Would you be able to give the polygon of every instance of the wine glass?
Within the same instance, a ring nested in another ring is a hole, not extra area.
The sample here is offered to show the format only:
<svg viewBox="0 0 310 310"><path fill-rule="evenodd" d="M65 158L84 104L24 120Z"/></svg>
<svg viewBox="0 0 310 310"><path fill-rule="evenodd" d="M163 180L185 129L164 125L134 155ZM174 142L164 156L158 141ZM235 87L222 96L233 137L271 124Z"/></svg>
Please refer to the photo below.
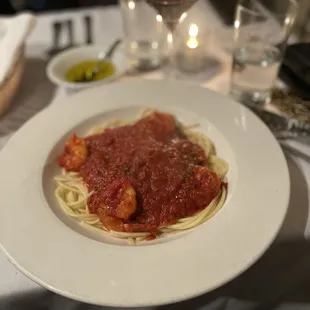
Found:
<svg viewBox="0 0 310 310"><path fill-rule="evenodd" d="M146 0L148 4L149 4L159 13L167 27L169 32L170 32L168 36L168 41L170 49L170 64L169 77L173 76L172 75L173 65L172 66L173 60L173 55L172 51L174 43L174 38L175 30L183 13L187 12L191 7L197 0Z"/></svg>

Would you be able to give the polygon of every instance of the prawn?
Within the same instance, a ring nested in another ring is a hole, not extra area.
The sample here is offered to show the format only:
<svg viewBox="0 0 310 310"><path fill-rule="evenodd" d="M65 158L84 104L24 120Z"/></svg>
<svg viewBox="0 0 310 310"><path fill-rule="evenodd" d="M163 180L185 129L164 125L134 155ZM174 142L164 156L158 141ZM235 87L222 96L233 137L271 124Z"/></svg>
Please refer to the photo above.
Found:
<svg viewBox="0 0 310 310"><path fill-rule="evenodd" d="M130 216L135 213L137 207L136 198L136 193L134 189L130 184L126 184L124 188L123 185L119 190L118 197L119 195L119 202L114 208L113 212L113 216L107 213L107 208L108 207L104 206L99 210L98 215L100 219L103 224L108 230L119 231L125 231L125 227L123 221L129 219Z"/></svg>
<svg viewBox="0 0 310 310"><path fill-rule="evenodd" d="M83 164L85 162L88 155L88 152L85 140L84 139L79 137L74 134L67 141L65 145L64 151L58 158L58 164L63 167L68 171L78 171L79 169Z"/></svg>

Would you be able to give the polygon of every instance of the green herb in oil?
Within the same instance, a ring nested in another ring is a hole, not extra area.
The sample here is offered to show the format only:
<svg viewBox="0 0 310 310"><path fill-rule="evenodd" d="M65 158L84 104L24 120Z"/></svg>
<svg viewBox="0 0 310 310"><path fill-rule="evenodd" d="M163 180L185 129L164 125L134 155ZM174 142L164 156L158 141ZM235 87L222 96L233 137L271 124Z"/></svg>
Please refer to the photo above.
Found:
<svg viewBox="0 0 310 310"><path fill-rule="evenodd" d="M75 83L84 82L89 82L98 81L109 77L115 73L115 67L112 62L108 60L101 63L99 67L99 71L95 74L93 74L93 68L97 65L98 61L98 60L93 59L95 60L90 60L84 61L73 66L67 71L65 78L68 82L77 82Z"/></svg>

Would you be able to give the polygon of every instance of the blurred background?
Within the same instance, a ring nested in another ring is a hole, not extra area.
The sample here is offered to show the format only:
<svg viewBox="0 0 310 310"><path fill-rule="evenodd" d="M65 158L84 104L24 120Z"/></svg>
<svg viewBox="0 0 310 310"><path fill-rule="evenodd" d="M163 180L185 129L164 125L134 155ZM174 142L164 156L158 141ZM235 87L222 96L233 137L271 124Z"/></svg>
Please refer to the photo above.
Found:
<svg viewBox="0 0 310 310"><path fill-rule="evenodd" d="M30 10L34 12L41 12L54 10L58 10L72 8L80 8L84 7L99 6L97 5L103 6L117 4L117 0L0 0L0 14L13 14L19 11L24 10Z"/></svg>
<svg viewBox="0 0 310 310"><path fill-rule="evenodd" d="M57 10L63 10L75 8L77 9L82 8L96 6L105 6L118 4L118 0L0 0L0 15L9 15L20 11L27 10L35 12L41 12ZM211 4L218 13L226 25L231 25L234 18L234 11L238 0L227 0L223 1L219 0L203 0L211 3ZM299 4L300 8L294 32L301 36L305 33L308 33L310 27L308 21L310 4L310 0L297 0ZM305 41L306 37L302 40Z"/></svg>

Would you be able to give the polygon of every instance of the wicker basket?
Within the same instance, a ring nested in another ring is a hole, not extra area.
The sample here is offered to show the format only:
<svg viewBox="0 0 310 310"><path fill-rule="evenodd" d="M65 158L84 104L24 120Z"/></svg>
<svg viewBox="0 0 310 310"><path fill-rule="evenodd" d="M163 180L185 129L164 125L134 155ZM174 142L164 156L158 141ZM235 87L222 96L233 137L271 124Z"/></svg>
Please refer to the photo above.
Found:
<svg viewBox="0 0 310 310"><path fill-rule="evenodd" d="M0 116L8 109L20 84L24 69L25 61L24 48L22 47L18 53L17 52L16 58L11 70L8 75L4 81L0 86Z"/></svg>

